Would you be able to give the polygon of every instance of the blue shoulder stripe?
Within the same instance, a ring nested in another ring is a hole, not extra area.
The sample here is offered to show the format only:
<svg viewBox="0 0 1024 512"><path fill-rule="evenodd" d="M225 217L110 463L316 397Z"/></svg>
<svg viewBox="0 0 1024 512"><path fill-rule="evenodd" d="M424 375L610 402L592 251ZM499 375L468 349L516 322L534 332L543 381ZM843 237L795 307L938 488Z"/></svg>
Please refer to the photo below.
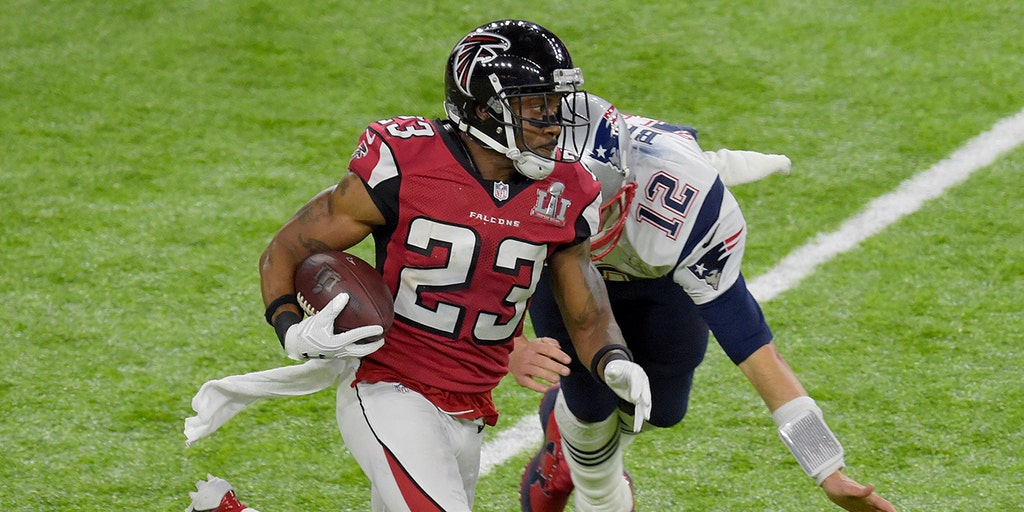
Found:
<svg viewBox="0 0 1024 512"><path fill-rule="evenodd" d="M717 222L719 218L724 196L725 187L720 178L716 178L715 182L708 193L708 197L704 202L696 219L694 229L692 229L686 241L683 249L677 258L676 267L693 252L697 244L703 240L711 229Z"/></svg>

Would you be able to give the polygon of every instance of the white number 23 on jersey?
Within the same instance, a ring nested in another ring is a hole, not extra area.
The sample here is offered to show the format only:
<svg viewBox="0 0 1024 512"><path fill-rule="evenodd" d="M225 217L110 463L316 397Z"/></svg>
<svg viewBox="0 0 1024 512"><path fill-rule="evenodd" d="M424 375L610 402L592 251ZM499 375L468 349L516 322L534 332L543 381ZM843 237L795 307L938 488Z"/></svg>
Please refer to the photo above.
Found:
<svg viewBox="0 0 1024 512"><path fill-rule="evenodd" d="M504 313L481 310L473 320L472 332L475 342L483 344L500 344L510 340L526 311L527 300L532 296L540 277L546 252L546 246L515 239L505 239L500 242L494 262L478 261L480 239L475 232L467 227L443 223L420 216L411 223L407 243L407 249L424 254L430 254L436 250L446 250L448 257L444 266L424 268L406 267L401 270L398 290L395 301L395 313L407 321L427 330L455 338L459 334L467 310L464 304L438 302L433 309L426 306L421 299L421 292L467 289L471 286L488 286L488 283L472 283L476 264L492 265L495 272L518 275L525 266L531 270L529 286L511 286L504 298L504 303L513 309ZM502 317L508 317L511 311L509 321L501 322Z"/></svg>

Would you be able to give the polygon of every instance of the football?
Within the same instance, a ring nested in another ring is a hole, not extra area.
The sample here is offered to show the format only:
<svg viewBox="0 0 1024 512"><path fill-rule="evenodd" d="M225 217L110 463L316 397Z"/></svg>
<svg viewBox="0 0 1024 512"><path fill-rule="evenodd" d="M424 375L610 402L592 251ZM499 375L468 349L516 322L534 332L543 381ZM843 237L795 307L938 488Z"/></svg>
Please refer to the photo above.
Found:
<svg viewBox="0 0 1024 512"><path fill-rule="evenodd" d="M335 320L335 329L337 333L368 325L382 325L386 334L394 321L394 304L391 292L376 269L364 260L345 252L334 251L314 254L302 262L295 273L295 288L298 302L307 315L314 315L323 308L338 294L344 292L349 294L350 300Z"/></svg>

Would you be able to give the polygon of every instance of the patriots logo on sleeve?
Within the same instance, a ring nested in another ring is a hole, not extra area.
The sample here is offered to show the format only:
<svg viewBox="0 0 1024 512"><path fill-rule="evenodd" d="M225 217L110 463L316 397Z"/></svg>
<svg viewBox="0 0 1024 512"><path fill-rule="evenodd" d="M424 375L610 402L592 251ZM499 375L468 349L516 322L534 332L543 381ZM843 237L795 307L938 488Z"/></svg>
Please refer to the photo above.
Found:
<svg viewBox="0 0 1024 512"><path fill-rule="evenodd" d="M698 262L686 268L696 277L703 280L716 291L718 290L724 269L729 259L731 250L736 246L743 230L742 229L716 245L711 249L704 253ZM706 247L710 244L710 241L703 246Z"/></svg>
<svg viewBox="0 0 1024 512"><path fill-rule="evenodd" d="M724 241L711 250L705 253L703 257L695 264L686 268L696 277L703 280L714 289L718 290L722 273L728 258L726 253Z"/></svg>
<svg viewBox="0 0 1024 512"><path fill-rule="evenodd" d="M454 50L453 75L461 92L472 97L469 86L475 67L477 63L486 63L497 57L499 51L509 50L511 44L509 40L501 36L487 32L477 32L467 36L457 44Z"/></svg>

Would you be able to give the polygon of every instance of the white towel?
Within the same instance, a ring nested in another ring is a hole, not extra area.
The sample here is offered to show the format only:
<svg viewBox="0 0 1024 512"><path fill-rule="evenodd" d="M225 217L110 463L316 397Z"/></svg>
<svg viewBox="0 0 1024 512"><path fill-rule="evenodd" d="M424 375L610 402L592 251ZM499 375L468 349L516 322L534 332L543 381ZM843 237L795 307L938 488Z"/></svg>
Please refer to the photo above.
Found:
<svg viewBox="0 0 1024 512"><path fill-rule="evenodd" d="M202 386L192 400L192 408L198 414L185 420L184 433L186 437L186 445L190 446L200 439L211 434L244 408L260 398L307 395L323 390L338 382L350 379L359 365L359 359L337 359L321 360L308 360L304 364L286 366L208 381Z"/></svg>

